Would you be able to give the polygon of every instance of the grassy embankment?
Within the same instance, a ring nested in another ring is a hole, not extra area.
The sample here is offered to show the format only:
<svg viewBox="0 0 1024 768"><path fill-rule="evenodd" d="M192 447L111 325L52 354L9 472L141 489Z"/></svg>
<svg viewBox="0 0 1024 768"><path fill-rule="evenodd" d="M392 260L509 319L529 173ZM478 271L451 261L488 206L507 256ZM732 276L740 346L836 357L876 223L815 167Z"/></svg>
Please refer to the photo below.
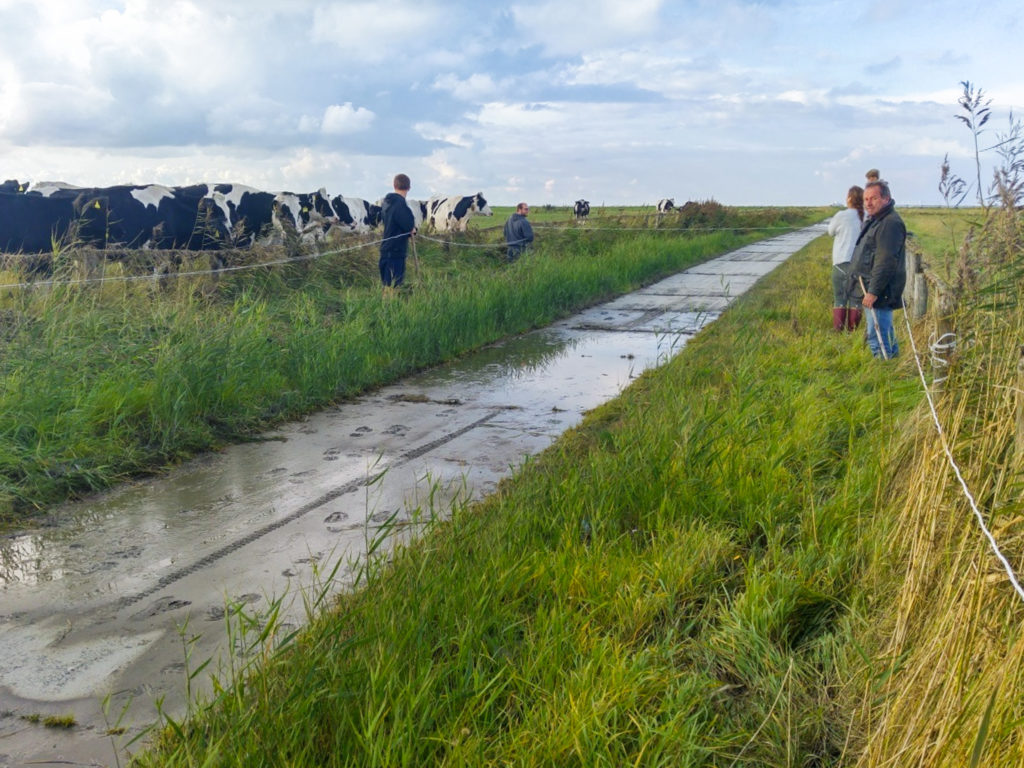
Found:
<svg viewBox="0 0 1024 768"><path fill-rule="evenodd" d="M0 525L27 524L26 515L49 504L155 469L228 441L243 439L277 420L292 417L508 335L547 323L559 316L775 231L757 232L748 227L802 225L821 218L822 210L766 209L737 213L709 206L692 223L744 227L735 231L695 232L678 238L666 233L640 236L635 232L599 232L600 224L630 223L630 216L597 215L585 231L543 229L533 256L508 268L500 247L474 248L500 239L501 212L492 220L474 221L493 228L468 233L447 247L422 239L407 268L411 294L400 301L382 301L373 246L332 254L285 265L224 274L216 283L208 276L172 278L165 289L152 280L3 289L25 279L14 257L0 274ZM56 256L57 281L80 277L71 252ZM233 263L281 259L284 252L255 250L229 255ZM207 269L205 254L183 264L183 271ZM537 218L569 222L569 212L542 211ZM126 276L129 267L108 264L106 278Z"/></svg>
<svg viewBox="0 0 1024 768"><path fill-rule="evenodd" d="M855 757L863 727L851 730L866 685L870 694L885 680L876 665L881 642L873 631L893 592L888 548L903 477L891 474L902 458L904 426L914 427L922 390L905 361L888 365L872 361L857 336L836 336L829 331L829 242L823 238L781 267L659 370L646 373L619 399L601 408L481 504L459 509L418 542L364 572L361 587L283 648L256 655L262 660L185 726L174 725L161 749L141 761L152 765L665 765L835 765Z"/></svg>

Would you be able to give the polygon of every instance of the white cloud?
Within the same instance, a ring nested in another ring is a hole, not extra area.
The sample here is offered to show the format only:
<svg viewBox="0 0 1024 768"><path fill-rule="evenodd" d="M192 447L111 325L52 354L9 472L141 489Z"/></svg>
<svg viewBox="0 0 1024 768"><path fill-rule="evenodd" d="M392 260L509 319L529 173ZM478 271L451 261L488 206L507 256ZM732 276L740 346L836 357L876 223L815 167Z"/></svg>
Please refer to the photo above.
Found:
<svg viewBox="0 0 1024 768"><path fill-rule="evenodd" d="M539 44L550 54L576 54L606 45L620 46L631 40L641 39L657 30L663 0L633 0L627 3L620 0L591 0L585 5L553 1L514 4L510 10L524 42Z"/></svg>
<svg viewBox="0 0 1024 768"><path fill-rule="evenodd" d="M436 25L449 23L442 9L427 2L415 2L408 0L391 0L385 11L379 4L372 2L351 2L317 5L313 13L311 39L315 42L334 46L342 60L348 66L393 60L397 63L406 59L410 54L430 44Z"/></svg>
<svg viewBox="0 0 1024 768"><path fill-rule="evenodd" d="M475 73L466 78L459 78L456 74L447 73L434 78L433 89L447 91L458 99L473 101L491 97L497 93L498 86L489 74Z"/></svg>
<svg viewBox="0 0 1024 768"><path fill-rule="evenodd" d="M332 135L340 135L354 133L368 129L373 123L376 117L373 112L363 107L354 108L351 102L347 102L341 105L331 105L325 110L320 130L325 134Z"/></svg>
<svg viewBox="0 0 1024 768"><path fill-rule="evenodd" d="M466 126L458 124L447 126L432 122L414 123L414 128L423 138L433 141L440 141L463 148L470 148L473 144L473 139Z"/></svg>

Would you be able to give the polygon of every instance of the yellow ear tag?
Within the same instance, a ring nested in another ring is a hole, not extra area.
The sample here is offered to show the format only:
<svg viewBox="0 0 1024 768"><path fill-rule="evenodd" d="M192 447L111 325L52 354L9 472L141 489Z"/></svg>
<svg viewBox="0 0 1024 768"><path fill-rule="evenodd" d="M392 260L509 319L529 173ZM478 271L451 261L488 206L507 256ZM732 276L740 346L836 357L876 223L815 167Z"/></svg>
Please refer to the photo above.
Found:
<svg viewBox="0 0 1024 768"><path fill-rule="evenodd" d="M102 207L100 205L98 201L99 200L95 201L94 202L94 208L99 209Z"/></svg>

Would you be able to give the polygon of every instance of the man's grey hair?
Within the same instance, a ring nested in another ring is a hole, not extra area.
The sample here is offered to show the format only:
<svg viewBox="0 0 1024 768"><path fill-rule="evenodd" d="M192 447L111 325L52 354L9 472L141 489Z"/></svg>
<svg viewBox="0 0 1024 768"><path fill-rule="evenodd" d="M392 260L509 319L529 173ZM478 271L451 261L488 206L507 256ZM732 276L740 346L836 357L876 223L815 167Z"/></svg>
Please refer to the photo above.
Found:
<svg viewBox="0 0 1024 768"><path fill-rule="evenodd" d="M877 181L873 181L866 184L865 190L872 188L878 188L882 198L887 200L892 198L889 186L887 182L883 180L879 180Z"/></svg>

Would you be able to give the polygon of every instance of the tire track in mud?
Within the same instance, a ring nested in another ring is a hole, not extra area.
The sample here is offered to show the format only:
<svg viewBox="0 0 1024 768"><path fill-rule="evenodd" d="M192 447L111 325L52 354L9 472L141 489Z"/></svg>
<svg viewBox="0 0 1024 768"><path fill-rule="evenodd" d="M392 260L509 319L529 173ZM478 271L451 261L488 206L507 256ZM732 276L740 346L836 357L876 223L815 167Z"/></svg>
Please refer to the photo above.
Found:
<svg viewBox="0 0 1024 768"><path fill-rule="evenodd" d="M119 610L132 605L160 591L170 585L211 565L224 557L302 517L312 511L346 494L371 485L381 478L389 470L385 469L368 477L346 483L299 507L288 515L251 532L187 565L164 575L148 588L120 599L117 604ZM417 458L489 422L506 409L498 407L483 417L461 428L445 434L434 440L400 454L390 466L397 467Z"/></svg>

